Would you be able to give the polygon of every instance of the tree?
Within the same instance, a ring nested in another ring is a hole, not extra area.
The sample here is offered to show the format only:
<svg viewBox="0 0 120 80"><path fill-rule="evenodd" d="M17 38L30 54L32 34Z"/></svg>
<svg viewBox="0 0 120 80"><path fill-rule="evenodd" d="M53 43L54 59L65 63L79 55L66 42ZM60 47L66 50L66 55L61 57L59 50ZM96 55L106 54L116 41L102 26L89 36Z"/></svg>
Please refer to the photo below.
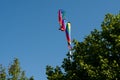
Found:
<svg viewBox="0 0 120 80"><path fill-rule="evenodd" d="M22 71L20 67L20 63L19 63L19 60L17 58L15 58L12 64L10 64L10 66L9 66L8 70L6 71L6 69L2 65L0 65L0 80L34 80L33 76L32 77L30 77L30 79L26 77L25 71ZM7 72L8 71L8 72Z"/></svg>
<svg viewBox="0 0 120 80"><path fill-rule="evenodd" d="M46 73L48 80L103 80L116 80L120 79L120 14L114 15L110 14L106 14L104 20L101 25L102 29L101 31L95 29L85 38L83 42L80 42L76 40L73 40L74 45L73 50L72 49L73 54L71 57L68 52L67 57L67 58L64 59L62 64L59 68L58 66L54 68L50 66L47 66L46 69ZM72 59L71 61L69 58L70 56Z"/></svg>
<svg viewBox="0 0 120 80"><path fill-rule="evenodd" d="M12 80L18 80L19 76L21 71L20 72L20 67L18 59L15 59L12 65L11 64L8 70L9 74L10 75Z"/></svg>
<svg viewBox="0 0 120 80"><path fill-rule="evenodd" d="M29 80L34 80L34 79L33 75L32 78L31 76Z"/></svg>
<svg viewBox="0 0 120 80"><path fill-rule="evenodd" d="M2 67L2 65L0 65L0 80L5 80L6 78L5 68Z"/></svg>

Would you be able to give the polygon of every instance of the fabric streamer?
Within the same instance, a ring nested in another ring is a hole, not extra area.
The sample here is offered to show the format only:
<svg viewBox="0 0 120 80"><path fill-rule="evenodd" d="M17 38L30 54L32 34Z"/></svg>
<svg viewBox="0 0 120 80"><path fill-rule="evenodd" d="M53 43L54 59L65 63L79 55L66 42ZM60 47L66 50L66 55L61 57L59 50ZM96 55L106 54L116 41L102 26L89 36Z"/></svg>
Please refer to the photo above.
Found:
<svg viewBox="0 0 120 80"><path fill-rule="evenodd" d="M65 16L65 11L61 9L58 11L58 19L60 27L59 30L64 31L65 31L67 43L68 43L68 47L70 56L72 55L71 49L72 51L71 40L71 23L66 21ZM71 60L71 57L70 58Z"/></svg>
<svg viewBox="0 0 120 80"><path fill-rule="evenodd" d="M71 25L69 21L66 25L66 30L65 28L67 42L68 44L68 48L71 49L72 48L71 45Z"/></svg>
<svg viewBox="0 0 120 80"><path fill-rule="evenodd" d="M66 27L65 22L65 13L61 8L58 12L58 19L60 27L59 30L64 31L65 31L65 25Z"/></svg>

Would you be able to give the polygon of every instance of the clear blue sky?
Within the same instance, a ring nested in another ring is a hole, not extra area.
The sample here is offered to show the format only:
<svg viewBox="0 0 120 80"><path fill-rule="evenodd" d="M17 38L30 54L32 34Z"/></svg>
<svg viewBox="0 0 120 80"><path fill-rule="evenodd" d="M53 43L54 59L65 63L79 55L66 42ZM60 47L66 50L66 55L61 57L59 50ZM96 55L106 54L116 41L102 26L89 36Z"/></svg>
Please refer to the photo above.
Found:
<svg viewBox="0 0 120 80"><path fill-rule="evenodd" d="M71 22L72 32L72 39L77 39L78 41L82 41L85 37L87 35L95 28L100 30L101 29L100 25L104 18L104 14L111 13L115 14L119 13L120 9L120 1L118 0L90 0L92 1L86 0L0 0L0 64L3 64L3 66L8 67L9 63L11 63L15 57L19 59L22 70L26 71L27 76L34 76L35 80L47 80L45 72L46 65L56 66L57 65L61 65L63 60L66 56L66 54L68 50L65 36L64 32L59 31L58 29L59 27L57 15L58 9L64 9L66 12L66 16L67 20Z"/></svg>

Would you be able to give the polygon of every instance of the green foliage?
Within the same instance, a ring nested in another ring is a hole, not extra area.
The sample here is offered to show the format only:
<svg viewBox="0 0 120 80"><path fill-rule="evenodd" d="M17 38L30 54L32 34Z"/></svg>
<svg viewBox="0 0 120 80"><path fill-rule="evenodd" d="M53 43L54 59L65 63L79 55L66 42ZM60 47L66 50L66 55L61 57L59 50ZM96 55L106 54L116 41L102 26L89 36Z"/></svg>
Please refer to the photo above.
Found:
<svg viewBox="0 0 120 80"><path fill-rule="evenodd" d="M105 15L105 18L101 25L102 29L103 30L99 31L95 29L87 36L83 42L78 42L77 40L73 40L74 46L72 51L73 53L72 57L71 55L72 60L69 59L70 55L68 54L67 53L67 58L64 59L63 64L59 67L54 68L50 66L47 66L46 68L46 72L48 80L103 80L116 80L120 79L120 14L116 15L109 14Z"/></svg>
<svg viewBox="0 0 120 80"><path fill-rule="evenodd" d="M20 74L20 65L18 59L15 59L12 65L10 65L10 68L8 70L9 74L12 78L10 79L14 80L18 80L18 78Z"/></svg>
<svg viewBox="0 0 120 80"><path fill-rule="evenodd" d="M5 68L2 67L2 65L0 65L0 80L5 80L6 78Z"/></svg>
<svg viewBox="0 0 120 80"><path fill-rule="evenodd" d="M54 70L53 67L49 66L47 66L46 69L46 74L50 76L46 77L50 80L63 80L64 76L63 78L63 74L60 68L60 67L57 66Z"/></svg>
<svg viewBox="0 0 120 80"><path fill-rule="evenodd" d="M32 78L31 76L29 80L34 80L34 79L33 75Z"/></svg>
<svg viewBox="0 0 120 80"><path fill-rule="evenodd" d="M6 69L5 68L4 69L2 65L0 65L0 80L34 80L34 78L32 77L29 79L26 77L25 71L22 71L20 67L20 63L19 63L19 60L16 58L14 60L12 64L10 64L9 68L8 68L8 70L6 71ZM8 71L8 72L7 72Z"/></svg>

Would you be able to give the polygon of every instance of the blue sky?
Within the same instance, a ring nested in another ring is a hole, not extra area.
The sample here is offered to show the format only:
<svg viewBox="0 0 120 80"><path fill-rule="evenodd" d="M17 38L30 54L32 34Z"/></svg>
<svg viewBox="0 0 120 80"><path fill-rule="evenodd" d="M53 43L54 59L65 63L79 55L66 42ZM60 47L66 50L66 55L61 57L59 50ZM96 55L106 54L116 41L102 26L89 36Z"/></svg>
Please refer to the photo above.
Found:
<svg viewBox="0 0 120 80"><path fill-rule="evenodd" d="M104 18L104 15L108 13L116 14L119 13L120 9L120 1L118 0L91 0L93 1L85 0L74 0L76 1L70 0L0 0L0 64L3 64L3 66L8 67L9 63L11 63L12 62L14 58L18 58L20 62L21 68L26 71L27 76L34 76L35 80L47 80L45 72L46 65L56 66L57 65L61 65L63 60L66 56L67 50L68 52L67 44L65 36L65 33L58 30L59 27L57 15L58 9L64 9L66 12L66 16L67 20L71 22L72 32L72 39L77 39L78 41L82 41L90 32L91 31L96 28L96 29L100 30L101 29L100 25Z"/></svg>

